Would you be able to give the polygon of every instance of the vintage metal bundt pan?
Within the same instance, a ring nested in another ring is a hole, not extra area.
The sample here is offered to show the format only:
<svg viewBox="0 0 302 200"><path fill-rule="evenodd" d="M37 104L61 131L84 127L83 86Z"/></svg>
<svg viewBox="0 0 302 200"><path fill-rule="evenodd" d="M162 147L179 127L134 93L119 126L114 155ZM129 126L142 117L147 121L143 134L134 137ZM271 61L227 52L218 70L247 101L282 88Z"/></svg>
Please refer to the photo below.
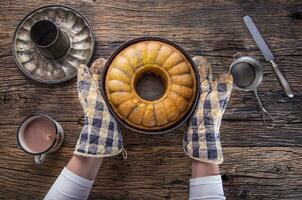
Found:
<svg viewBox="0 0 302 200"><path fill-rule="evenodd" d="M63 82L71 79L76 76L77 72L75 67L81 64L88 64L93 54L94 46L94 40L91 28L85 19L84 16L77 11L67 6L55 5L51 5L39 8L28 14L19 24L14 35L12 45L12 51L15 62L22 72L30 78L39 82L51 84ZM64 56L58 59L50 59L43 56L39 50L34 44L30 36L30 30L34 23L41 20L48 20L52 22L62 31L66 34L70 45L68 50Z"/></svg>

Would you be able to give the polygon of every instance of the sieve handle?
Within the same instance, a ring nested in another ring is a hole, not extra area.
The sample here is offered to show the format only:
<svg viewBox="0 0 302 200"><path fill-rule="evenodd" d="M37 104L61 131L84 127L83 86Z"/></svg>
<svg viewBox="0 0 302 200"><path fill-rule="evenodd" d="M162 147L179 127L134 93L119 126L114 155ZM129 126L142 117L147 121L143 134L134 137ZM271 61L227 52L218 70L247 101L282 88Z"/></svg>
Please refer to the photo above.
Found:
<svg viewBox="0 0 302 200"><path fill-rule="evenodd" d="M261 113L262 117L262 118L264 122L266 127L270 129L274 128L275 124L275 121L274 120L268 111L263 107L261 109L262 115Z"/></svg>
<svg viewBox="0 0 302 200"><path fill-rule="evenodd" d="M275 122L271 115L270 114L264 107L257 93L257 90L255 90L253 91L256 98L260 107L261 111L261 117L264 123L267 128L271 129L275 126Z"/></svg>
<svg viewBox="0 0 302 200"><path fill-rule="evenodd" d="M270 61L276 74L278 78L280 83L288 97L294 97L294 94L292 89L287 80L280 70L278 66L274 61Z"/></svg>

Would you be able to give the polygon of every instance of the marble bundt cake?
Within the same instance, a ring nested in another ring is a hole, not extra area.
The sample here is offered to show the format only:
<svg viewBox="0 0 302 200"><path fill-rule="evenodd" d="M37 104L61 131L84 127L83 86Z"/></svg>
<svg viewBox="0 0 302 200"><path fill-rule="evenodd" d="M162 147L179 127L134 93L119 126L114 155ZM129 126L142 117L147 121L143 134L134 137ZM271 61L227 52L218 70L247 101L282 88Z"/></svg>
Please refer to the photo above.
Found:
<svg viewBox="0 0 302 200"><path fill-rule="evenodd" d="M137 42L126 47L117 54L108 65L107 72L104 80L106 97L113 111L125 122L132 127L145 131L156 131L170 127L178 123L190 109L195 99L196 93L196 75L190 62L182 52L173 46L162 41L151 40ZM150 75L160 78L162 89L162 94L158 95L158 93L161 89L156 81L152 81L140 87L138 87L143 77ZM145 90L145 94L149 87L155 89L156 97L145 95L140 90Z"/></svg>

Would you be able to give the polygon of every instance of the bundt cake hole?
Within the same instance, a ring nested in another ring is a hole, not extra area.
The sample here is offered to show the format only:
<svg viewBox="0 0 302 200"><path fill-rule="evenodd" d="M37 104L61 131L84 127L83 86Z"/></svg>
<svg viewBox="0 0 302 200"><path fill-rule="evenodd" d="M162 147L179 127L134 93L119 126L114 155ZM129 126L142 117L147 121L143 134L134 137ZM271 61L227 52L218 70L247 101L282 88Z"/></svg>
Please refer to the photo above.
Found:
<svg viewBox="0 0 302 200"><path fill-rule="evenodd" d="M147 101L155 101L161 98L165 93L167 85L166 84L166 77L159 73L151 70L146 70L136 77L135 83L135 89L140 98Z"/></svg>

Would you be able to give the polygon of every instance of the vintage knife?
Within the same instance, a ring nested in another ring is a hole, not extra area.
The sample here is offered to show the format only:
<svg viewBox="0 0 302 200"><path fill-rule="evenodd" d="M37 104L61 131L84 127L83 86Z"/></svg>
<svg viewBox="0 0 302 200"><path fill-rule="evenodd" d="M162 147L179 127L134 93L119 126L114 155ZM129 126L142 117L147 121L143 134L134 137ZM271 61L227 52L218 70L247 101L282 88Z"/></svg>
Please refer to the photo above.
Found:
<svg viewBox="0 0 302 200"><path fill-rule="evenodd" d="M269 61L272 65L275 72L276 73L280 83L288 97L294 97L294 94L292 89L287 80L280 70L277 64L274 60L274 57L263 38L259 32L257 28L250 17L248 16L244 16L243 18L244 22L253 38L255 41L261 52L267 61Z"/></svg>

